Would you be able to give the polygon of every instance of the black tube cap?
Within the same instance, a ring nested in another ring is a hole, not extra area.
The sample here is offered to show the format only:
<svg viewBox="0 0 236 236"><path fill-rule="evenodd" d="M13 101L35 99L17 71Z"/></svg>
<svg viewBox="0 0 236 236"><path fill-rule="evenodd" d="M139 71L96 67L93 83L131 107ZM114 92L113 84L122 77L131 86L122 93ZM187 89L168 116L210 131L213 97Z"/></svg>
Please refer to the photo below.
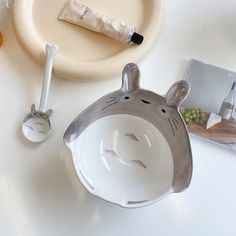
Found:
<svg viewBox="0 0 236 236"><path fill-rule="evenodd" d="M141 35L135 32L134 32L131 38L131 41L137 44L141 44L143 41L144 37Z"/></svg>

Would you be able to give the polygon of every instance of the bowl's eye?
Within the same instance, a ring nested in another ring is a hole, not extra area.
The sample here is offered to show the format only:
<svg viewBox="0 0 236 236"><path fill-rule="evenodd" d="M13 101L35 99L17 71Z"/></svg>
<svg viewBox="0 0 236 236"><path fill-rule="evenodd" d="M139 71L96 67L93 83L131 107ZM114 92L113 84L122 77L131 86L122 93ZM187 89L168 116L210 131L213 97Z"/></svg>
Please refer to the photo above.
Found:
<svg viewBox="0 0 236 236"><path fill-rule="evenodd" d="M133 95L129 94L126 94L124 95L120 98L121 103L122 102L129 102L133 100L134 99Z"/></svg>
<svg viewBox="0 0 236 236"><path fill-rule="evenodd" d="M161 106L160 108L159 106L159 111L161 115L165 117L169 117L170 113L170 112L169 108L165 106Z"/></svg>
<svg viewBox="0 0 236 236"><path fill-rule="evenodd" d="M146 100L142 99L141 100L142 102L146 104L150 104L152 103Z"/></svg>

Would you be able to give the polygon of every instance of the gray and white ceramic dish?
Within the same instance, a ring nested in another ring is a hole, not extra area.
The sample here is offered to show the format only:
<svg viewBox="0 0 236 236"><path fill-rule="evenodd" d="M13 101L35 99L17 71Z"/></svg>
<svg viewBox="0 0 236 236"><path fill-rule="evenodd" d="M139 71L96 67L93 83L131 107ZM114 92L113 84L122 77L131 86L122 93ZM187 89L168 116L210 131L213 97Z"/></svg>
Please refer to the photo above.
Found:
<svg viewBox="0 0 236 236"><path fill-rule="evenodd" d="M191 149L188 135L185 124L179 112L179 106L188 94L189 90L189 84L185 81L180 81L173 84L165 96L161 96L139 87L139 70L136 64L130 63L124 68L122 76L122 85L120 89L104 96L81 113L70 125L67 129L64 135L64 141L71 152L75 170L81 181L90 193L110 202L127 208L131 208L143 206L153 203L170 193L175 192L180 192L189 186L191 180L192 170L192 160Z"/></svg>

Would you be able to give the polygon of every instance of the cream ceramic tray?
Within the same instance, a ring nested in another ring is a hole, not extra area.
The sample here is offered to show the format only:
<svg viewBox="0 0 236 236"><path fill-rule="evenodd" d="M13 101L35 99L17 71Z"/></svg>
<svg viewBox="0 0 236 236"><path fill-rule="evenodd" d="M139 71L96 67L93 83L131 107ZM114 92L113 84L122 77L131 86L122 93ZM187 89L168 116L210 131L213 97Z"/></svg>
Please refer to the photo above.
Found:
<svg viewBox="0 0 236 236"><path fill-rule="evenodd" d="M60 50L55 61L54 70L57 76L67 79L104 79L110 77L119 73L127 62L136 62L142 59L151 49L159 37L163 21L163 0L128 0L124 2L119 0L114 0L110 1L104 0L83 0L84 3L118 19L122 20L136 27L137 31L145 37L143 44L138 46L134 45L128 46L108 37L58 20L58 17L64 6L67 0L48 1L44 0L15 0L13 3L13 21L16 34L19 41L22 46L33 58L42 63L44 59L44 49L47 42L58 44L60 46Z"/></svg>

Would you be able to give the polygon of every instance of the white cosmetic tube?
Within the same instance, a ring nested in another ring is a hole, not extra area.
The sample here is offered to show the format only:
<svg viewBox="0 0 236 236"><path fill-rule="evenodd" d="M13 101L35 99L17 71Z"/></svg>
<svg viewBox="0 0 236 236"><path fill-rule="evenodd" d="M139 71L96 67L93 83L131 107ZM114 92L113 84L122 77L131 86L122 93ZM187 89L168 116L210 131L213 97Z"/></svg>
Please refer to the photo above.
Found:
<svg viewBox="0 0 236 236"><path fill-rule="evenodd" d="M66 5L59 17L60 20L66 21L83 27L102 34L109 36L122 42L127 43L133 42L137 44L141 44L143 40L143 36L135 32L135 28L123 22L106 15L100 12L85 5L77 0L70 0Z"/></svg>

